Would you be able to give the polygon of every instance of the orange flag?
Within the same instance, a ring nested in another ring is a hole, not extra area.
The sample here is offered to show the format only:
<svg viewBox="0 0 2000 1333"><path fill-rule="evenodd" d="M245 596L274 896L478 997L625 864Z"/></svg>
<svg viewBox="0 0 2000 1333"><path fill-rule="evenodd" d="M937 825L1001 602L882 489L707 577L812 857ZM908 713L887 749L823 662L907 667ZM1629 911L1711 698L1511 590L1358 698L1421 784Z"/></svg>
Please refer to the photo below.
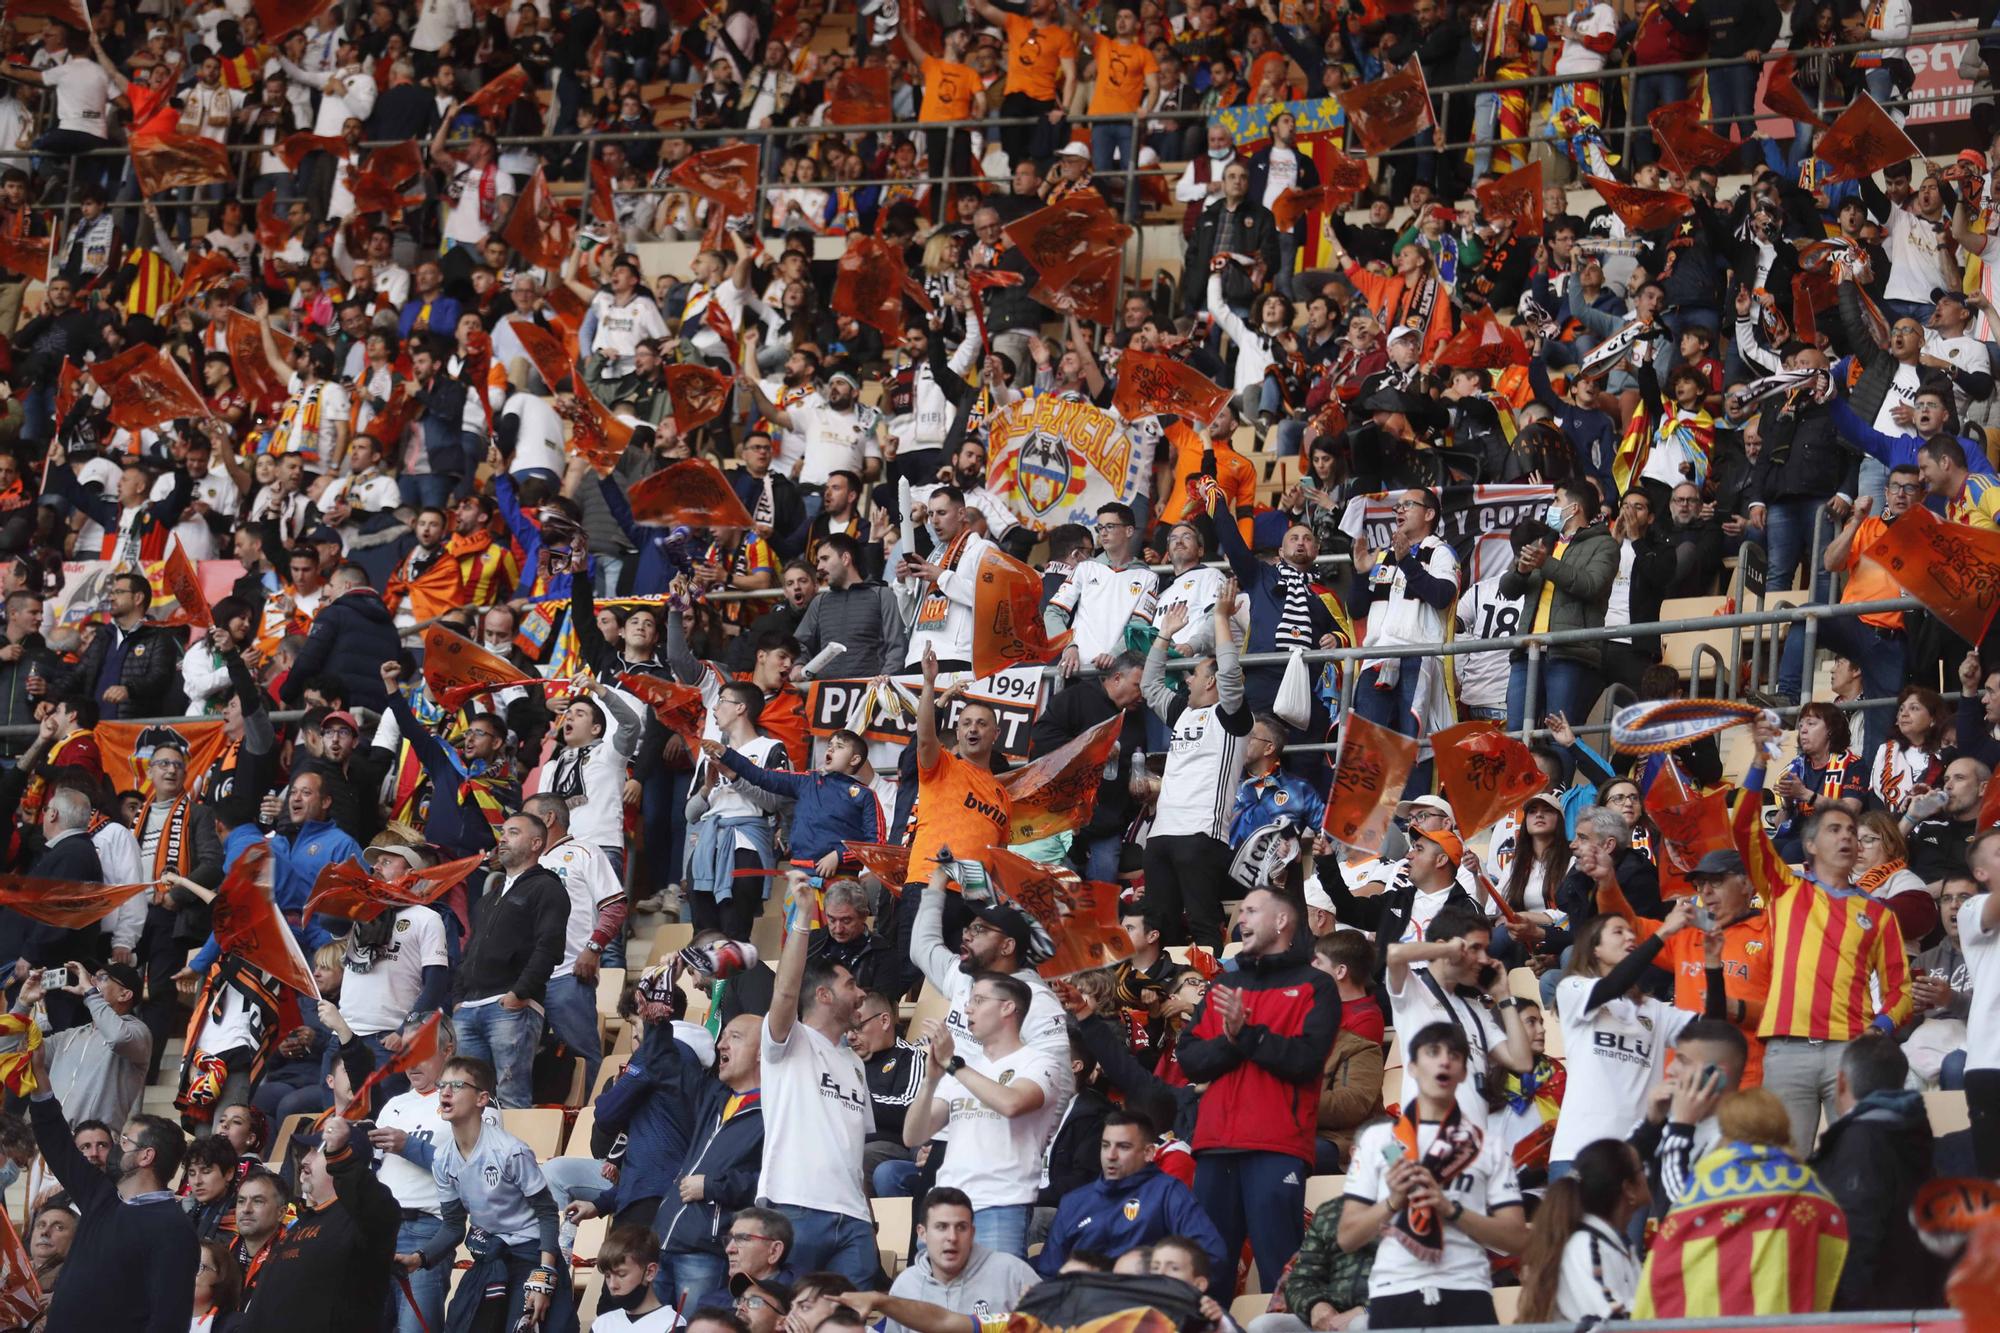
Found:
<svg viewBox="0 0 2000 1333"><path fill-rule="evenodd" d="M207 291L236 279L240 276L240 271L232 257L225 252L217 250L190 261L180 277L179 300L184 302Z"/></svg>
<svg viewBox="0 0 2000 1333"><path fill-rule="evenodd" d="M0 267L34 280L46 281L54 239L52 236L32 237L14 237L0 236Z"/></svg>
<svg viewBox="0 0 2000 1333"><path fill-rule="evenodd" d="M1367 160L1352 157L1329 147L1327 160L1319 164L1323 187L1327 192L1320 207L1331 210L1345 208L1352 200L1369 189L1372 184Z"/></svg>
<svg viewBox="0 0 2000 1333"><path fill-rule="evenodd" d="M1690 796L1680 789L1680 783L1656 780L1646 794L1645 806L1662 835L1661 854L1657 859L1663 897L1683 896L1694 888L1686 876L1709 850L1734 850L1727 791L1718 791L1705 796Z"/></svg>
<svg viewBox="0 0 2000 1333"><path fill-rule="evenodd" d="M435 1058L439 1048L439 1030L443 1013L436 1010L416 1028L403 1035L400 1047L385 1063L373 1070L353 1093L346 1107L347 1112L358 1109L364 1117L370 1105L369 1095L372 1090L390 1078L396 1077ZM335 1113L330 1106L313 1124L316 1129Z"/></svg>
<svg viewBox="0 0 2000 1333"><path fill-rule="evenodd" d="M338 156L346 152L347 146L345 139L335 136L323 136L299 131L286 137L278 144L278 154L290 170L297 171L304 159L312 153L322 151Z"/></svg>
<svg viewBox="0 0 2000 1333"><path fill-rule="evenodd" d="M1123 253L1120 247L1108 246L1091 252L1071 270L1058 290L1045 280L1037 282L1030 291L1034 299L1047 307L1102 325L1110 325L1116 316L1116 296L1123 265Z"/></svg>
<svg viewBox="0 0 2000 1333"><path fill-rule="evenodd" d="M1044 630L1041 613L1042 579L1038 570L991 547L982 556L975 575L974 628L972 663L974 677L985 677L1010 666L1051 661L1071 642L1072 631L1066 630L1050 638Z"/></svg>
<svg viewBox="0 0 2000 1333"><path fill-rule="evenodd" d="M162 567L164 589L173 595L188 623L204 629L213 627L213 618L198 576L181 543L176 540L171 543Z"/></svg>
<svg viewBox="0 0 2000 1333"><path fill-rule="evenodd" d="M423 675L434 701L448 713L457 711L471 697L497 689L519 684L541 684L541 678L523 672L512 664L460 635L440 625L425 630Z"/></svg>
<svg viewBox="0 0 2000 1333"><path fill-rule="evenodd" d="M754 211L757 191L759 150L755 144L741 144L692 154L669 172L669 181L719 205L730 218L748 214Z"/></svg>
<svg viewBox="0 0 2000 1333"><path fill-rule="evenodd" d="M518 64L490 80L462 104L461 110L472 113L486 119L499 119L516 100L530 92L531 83L529 75L523 66Z"/></svg>
<svg viewBox="0 0 2000 1333"><path fill-rule="evenodd" d="M1669 162L1679 174L1685 175L1702 166L1715 166L1729 161L1736 151L1735 146L1726 138L1705 127L1701 108L1696 101L1689 99L1661 105L1648 115L1647 121Z"/></svg>
<svg viewBox="0 0 2000 1333"><path fill-rule="evenodd" d="M1527 798L1547 788L1547 780L1527 745L1508 735L1500 722L1487 720L1462 723L1436 733L1432 738L1436 764L1445 798L1452 807L1460 836L1468 839L1522 805Z"/></svg>
<svg viewBox="0 0 2000 1333"><path fill-rule="evenodd" d="M1352 87L1336 95L1346 114L1348 127L1358 145L1371 152L1383 152L1403 144L1434 121L1423 72L1414 60L1403 72Z"/></svg>
<svg viewBox="0 0 2000 1333"><path fill-rule="evenodd" d="M1172 414L1198 426L1211 422L1230 398L1230 389L1217 384L1193 368L1166 355L1127 349L1118 358L1113 408L1129 422L1154 414Z"/></svg>
<svg viewBox="0 0 2000 1333"><path fill-rule="evenodd" d="M1597 191L1610 209L1630 230L1642 232L1671 228L1693 214L1693 202L1687 194L1677 191L1647 189L1585 174L1582 179Z"/></svg>
<svg viewBox="0 0 2000 1333"><path fill-rule="evenodd" d="M1322 186L1309 189L1287 188L1272 203L1271 210L1276 227L1282 233L1290 232L1301 217L1314 210L1326 207L1327 187Z"/></svg>
<svg viewBox="0 0 2000 1333"><path fill-rule="evenodd" d="M645 524L748 528L753 525L753 518L720 469L704 458L682 460L644 478L627 489L627 499L635 520Z"/></svg>
<svg viewBox="0 0 2000 1333"><path fill-rule="evenodd" d="M0 1325L11 1328L25 1328L33 1325L42 1318L44 1297L35 1274L32 1259L4 1209L0 1209Z"/></svg>
<svg viewBox="0 0 2000 1333"><path fill-rule="evenodd" d="M269 254L274 255L284 250L290 239L290 223L276 210L276 189L266 191L257 203L255 215L255 232L258 243Z"/></svg>
<svg viewBox="0 0 2000 1333"><path fill-rule="evenodd" d="M1544 177L1541 159L1536 159L1495 179L1475 186L1475 197L1482 214L1490 220L1508 218L1514 221L1516 234L1532 238L1541 236L1545 226L1543 199Z"/></svg>
<svg viewBox="0 0 2000 1333"><path fill-rule="evenodd" d="M501 234L510 245L534 266L551 269L558 268L573 249L576 221L557 204L548 188L543 170L538 166L518 195Z"/></svg>
<svg viewBox="0 0 2000 1333"><path fill-rule="evenodd" d="M2000 602L2000 534L1980 531L1967 525L1940 521L1926 509L1917 505L1888 525L1887 533L1861 557L1879 566L1906 592L1967 642L1977 645L1983 640Z"/></svg>
<svg viewBox="0 0 2000 1333"><path fill-rule="evenodd" d="M868 236L849 234L846 251L838 262L838 273L831 303L833 311L880 330L886 342L896 342L902 331L904 290L909 274L900 247Z"/></svg>
<svg viewBox="0 0 2000 1333"><path fill-rule="evenodd" d="M589 162L589 205L591 221L601 223L616 219L614 191L615 181L609 169L598 159L594 157Z"/></svg>
<svg viewBox="0 0 2000 1333"><path fill-rule="evenodd" d="M476 854L416 872L395 883L376 877L357 861L344 861L324 866L316 879L304 911L307 916L322 913L360 921L371 920L385 909L429 905L469 878L486 859L484 854Z"/></svg>
<svg viewBox="0 0 2000 1333"><path fill-rule="evenodd" d="M707 366L688 363L680 363L665 368L663 378L676 428L684 434L720 416L726 409L733 382L727 374Z"/></svg>
<svg viewBox="0 0 2000 1333"><path fill-rule="evenodd" d="M109 416L114 423L134 432L179 418L206 418L210 412L176 361L153 345L140 343L90 368L91 377L110 398Z"/></svg>
<svg viewBox="0 0 2000 1333"><path fill-rule="evenodd" d="M557 392L561 384L572 375L574 362L562 339L541 326L526 320L516 320L510 326L518 337L532 364L551 393Z"/></svg>
<svg viewBox="0 0 2000 1333"><path fill-rule="evenodd" d="M307 26L322 13L333 6L334 0L252 0L252 8L261 20L264 42L276 43L290 33Z"/></svg>
<svg viewBox="0 0 2000 1333"><path fill-rule="evenodd" d="M422 152L416 144L405 141L372 150L362 161L361 170L384 187L395 188L407 184L420 175L423 169Z"/></svg>
<svg viewBox="0 0 2000 1333"><path fill-rule="evenodd" d="M586 458L600 477L610 476L630 444L634 431L633 425L614 416L592 393L572 394L558 410L571 422L570 452Z"/></svg>
<svg viewBox="0 0 2000 1333"><path fill-rule="evenodd" d="M1000 783L1011 798L1010 838L1016 843L1026 843L1083 827L1089 820L1105 780L1104 771L1119 749L1125 715L1122 711L1052 751L1008 772Z"/></svg>
<svg viewBox="0 0 2000 1333"><path fill-rule="evenodd" d="M246 846L226 875L212 904L212 930L222 951L233 954L271 975L276 981L314 999L320 998L310 967L273 897L273 857L266 844L259 842Z"/></svg>
<svg viewBox="0 0 2000 1333"><path fill-rule="evenodd" d="M1459 333L1446 342L1436 355L1437 364L1455 369L1475 369L1498 370L1513 366L1527 366L1532 358L1529 349L1518 333L1498 322L1489 309L1468 314Z"/></svg>
<svg viewBox="0 0 2000 1333"><path fill-rule="evenodd" d="M0 875L0 908L9 908L39 922L64 929L80 929L97 922L134 896L151 891L155 887L152 883L119 885L64 881L17 875Z"/></svg>
<svg viewBox="0 0 2000 1333"><path fill-rule="evenodd" d="M1902 128L1864 91L1847 107L1813 145L1813 155L1834 169L1823 183L1860 179L1886 167L1920 156L1920 152Z"/></svg>
<svg viewBox="0 0 2000 1333"><path fill-rule="evenodd" d="M1770 110L1794 121L1806 123L1823 130L1830 124L1816 113L1808 102L1798 90L1794 81L1795 63L1792 55L1788 52L1770 65L1764 100Z"/></svg>
<svg viewBox="0 0 2000 1333"><path fill-rule="evenodd" d="M1418 753L1418 742L1350 713L1344 723L1344 739L1326 809L1324 831L1333 839L1366 852L1379 852L1396 804Z"/></svg>
<svg viewBox="0 0 2000 1333"><path fill-rule="evenodd" d="M162 743L177 742L187 751L187 782L190 789L206 774L228 742L221 719L190 719L161 723L102 722L94 729L104 772L117 791L138 790L150 796L151 786L148 766L153 750Z"/></svg>
<svg viewBox="0 0 2000 1333"><path fill-rule="evenodd" d="M0 12L8 23L18 26L19 20L26 17L38 18L62 23L80 32L87 31L91 23L81 0L5 0L4 7L0 7Z"/></svg>
<svg viewBox="0 0 2000 1333"><path fill-rule="evenodd" d="M279 378L265 355L262 338L267 327L281 356L288 361L297 344L288 334L259 322L241 310L231 307L228 312L225 340L237 383L253 402L267 409L286 400L288 392L285 382Z"/></svg>
<svg viewBox="0 0 2000 1333"><path fill-rule="evenodd" d="M989 847L969 854L983 864L995 893L1031 918L1044 938L1037 942L1052 955L1035 965L1043 978L1054 978L1106 966L1132 955L1130 939L1118 925L1118 891L1115 886L1084 882L1068 867L1038 863L1005 848Z"/></svg>
<svg viewBox="0 0 2000 1333"><path fill-rule="evenodd" d="M889 73L886 67L848 64L826 87L827 109L826 119L829 123L842 125L887 124L893 121Z"/></svg>
<svg viewBox="0 0 2000 1333"><path fill-rule="evenodd" d="M384 599L392 613L397 610L406 594L410 613L419 621L433 620L465 602L462 572L455 558L437 558L416 580L402 581L392 578Z"/></svg>
<svg viewBox="0 0 2000 1333"><path fill-rule="evenodd" d="M223 144L203 137L171 133L137 135L130 140L129 149L142 193L147 196L158 196L173 188L230 182L231 177L229 159Z"/></svg>
<svg viewBox="0 0 2000 1333"><path fill-rule="evenodd" d="M866 872L874 874L884 885L900 886L908 881L908 874L910 850L907 845L845 841L842 846L846 855L858 861Z"/></svg>
<svg viewBox="0 0 2000 1333"><path fill-rule="evenodd" d="M1003 228L1005 237L1020 249L1043 283L1055 291L1063 288L1077 271L1101 257L1103 250L1122 249L1134 230L1119 221L1099 194L1091 192L1072 195L1061 201L1026 214Z"/></svg>
<svg viewBox="0 0 2000 1333"><path fill-rule="evenodd" d="M698 748L706 722L706 710L699 687L680 684L642 673L621 673L618 677L619 686L648 704L664 727L681 736L691 750Z"/></svg>

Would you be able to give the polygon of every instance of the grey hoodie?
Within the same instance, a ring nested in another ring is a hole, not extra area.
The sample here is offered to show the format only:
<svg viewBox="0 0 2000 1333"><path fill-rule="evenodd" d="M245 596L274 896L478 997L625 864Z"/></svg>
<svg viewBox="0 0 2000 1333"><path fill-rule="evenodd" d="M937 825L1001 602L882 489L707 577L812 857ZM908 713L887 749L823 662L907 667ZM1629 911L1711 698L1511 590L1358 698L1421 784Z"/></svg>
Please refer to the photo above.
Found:
<svg viewBox="0 0 2000 1333"><path fill-rule="evenodd" d="M974 1243L966 1264L954 1281L945 1282L933 1274L929 1253L921 1255L893 1281L891 1295L927 1302L980 1321L1012 1312L1021 1295L1041 1280L1034 1270L1025 1260L994 1252ZM893 1321L884 1321L884 1333L912 1333L904 1326Z"/></svg>

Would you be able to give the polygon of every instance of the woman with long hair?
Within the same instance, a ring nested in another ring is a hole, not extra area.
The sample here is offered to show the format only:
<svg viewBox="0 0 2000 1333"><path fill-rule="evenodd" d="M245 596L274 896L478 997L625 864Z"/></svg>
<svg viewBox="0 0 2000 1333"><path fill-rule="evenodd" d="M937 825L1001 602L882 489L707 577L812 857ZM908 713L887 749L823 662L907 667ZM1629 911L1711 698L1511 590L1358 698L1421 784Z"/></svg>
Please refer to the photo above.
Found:
<svg viewBox="0 0 2000 1333"><path fill-rule="evenodd" d="M1631 1220L1650 1206L1651 1196L1644 1165L1632 1145L1613 1138L1590 1142L1576 1155L1574 1173L1550 1185L1532 1222L1530 1241L1522 1257L1522 1290L1517 1323L1629 1318L1641 1271L1641 1258L1624 1239Z"/></svg>
<svg viewBox="0 0 2000 1333"><path fill-rule="evenodd" d="M1877 749L1869 768L1868 787L1892 813L1900 816L1907 808L1918 787L1935 788L1944 772L1943 735L1949 714L1940 694L1920 685L1908 685L1899 693L1892 732Z"/></svg>
<svg viewBox="0 0 2000 1333"><path fill-rule="evenodd" d="M1510 907L1540 925L1552 924L1557 888L1569 870L1572 846L1566 837L1560 803L1549 793L1537 793L1524 804L1521 827L1502 890Z"/></svg>
<svg viewBox="0 0 2000 1333"><path fill-rule="evenodd" d="M1840 803L1857 813L1867 789L1862 763L1851 751L1851 728L1847 713L1829 702L1811 702L1801 708L1797 724L1797 753L1778 781L1776 789L1786 816L1775 837L1780 851L1794 861L1800 859L1799 834L1807 815Z"/></svg>
<svg viewBox="0 0 2000 1333"><path fill-rule="evenodd" d="M1556 1007L1564 1035L1569 1089L1551 1148L1551 1180L1567 1174L1582 1147L1598 1139L1623 1137L1644 1113L1647 1094L1664 1072L1667 1054L1684 1025L1700 1016L1643 993L1638 986L1670 937L1693 925L1695 905L1692 896L1679 898L1656 934L1642 943L1626 918L1608 913L1591 919L1577 932L1567 973L1556 986Z"/></svg>

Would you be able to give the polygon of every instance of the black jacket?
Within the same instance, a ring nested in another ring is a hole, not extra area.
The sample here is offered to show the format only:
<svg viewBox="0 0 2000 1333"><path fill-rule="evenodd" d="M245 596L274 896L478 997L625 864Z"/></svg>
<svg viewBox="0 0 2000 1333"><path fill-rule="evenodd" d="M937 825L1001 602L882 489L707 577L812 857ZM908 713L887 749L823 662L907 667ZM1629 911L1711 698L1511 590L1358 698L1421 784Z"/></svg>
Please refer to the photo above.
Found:
<svg viewBox="0 0 2000 1333"><path fill-rule="evenodd" d="M1325 858L1315 862L1323 886L1335 903L1336 914L1342 925L1372 931L1377 939L1392 942L1400 940L1411 918L1416 890L1414 883L1402 876L1382 893L1366 898L1356 897L1346 883L1336 858ZM1472 898L1456 883L1442 910L1458 905L1473 906ZM1377 983L1385 979L1387 964L1387 946L1377 949L1374 976Z"/></svg>
<svg viewBox="0 0 2000 1333"><path fill-rule="evenodd" d="M1223 251L1218 243L1228 202L1220 197L1201 212L1189 242L1183 272L1183 314L1198 314L1206 306L1211 259ZM1275 274L1278 262L1277 228L1271 213L1255 201L1254 193L1246 196L1237 207L1236 238L1229 251L1261 260L1266 275ZM1241 265L1231 264L1222 271L1224 298L1234 305L1249 305L1258 289Z"/></svg>
<svg viewBox="0 0 2000 1333"><path fill-rule="evenodd" d="M1657 520L1645 538L1635 543L1628 595L1629 624L1651 623L1658 620L1661 604L1675 580L1677 570L1675 548L1665 537ZM1661 656L1660 636L1639 635L1632 638L1634 648L1657 662Z"/></svg>
<svg viewBox="0 0 2000 1333"><path fill-rule="evenodd" d="M1661 898L1657 868L1645 854L1630 847L1619 849L1615 865L1618 886L1638 915L1655 920L1663 919L1666 914ZM1599 914L1594 881L1580 870L1571 870L1558 885L1556 897L1557 909L1568 916L1568 928L1550 927L1541 951L1558 953L1586 923Z"/></svg>
<svg viewBox="0 0 2000 1333"><path fill-rule="evenodd" d="M358 1152L351 1143L325 1161L337 1197L330 1206L306 1211L283 1233L261 1271L238 1333L269 1329L295 1333L342 1333L378 1327L391 1290L391 1267L402 1212L393 1193L374 1175L366 1145Z"/></svg>
<svg viewBox="0 0 2000 1333"><path fill-rule="evenodd" d="M1274 145L1268 145L1249 158L1250 182L1249 199L1260 200L1264 197L1268 182ZM1297 178L1292 188L1302 191L1318 188L1321 183L1316 164L1304 149L1295 145L1292 150L1297 162ZM1306 235L1306 215L1302 212L1293 228L1293 235L1303 243Z"/></svg>
<svg viewBox="0 0 2000 1333"><path fill-rule="evenodd" d="M1822 405L1806 403L1796 412L1787 411L1782 397L1767 404L1760 417L1761 446L1747 493L1751 502L1769 504L1779 500L1804 499L1823 501L1842 491L1852 496L1860 455L1839 442L1830 411Z"/></svg>
<svg viewBox="0 0 2000 1333"><path fill-rule="evenodd" d="M766 478L770 483L773 513L770 545L781 560L796 558L804 553L811 521L797 485L793 480L774 469L762 480L739 468L727 473L731 486L747 510L756 513Z"/></svg>
<svg viewBox="0 0 2000 1333"><path fill-rule="evenodd" d="M1847 1215L1849 1247L1832 1306L1839 1311L1929 1309L1942 1304L1945 1269L1919 1239L1911 1222L1911 1203L1918 1187L1933 1176L1933 1135L1919 1093L1901 1089L1869 1095L1824 1131L1810 1165Z"/></svg>
<svg viewBox="0 0 2000 1333"><path fill-rule="evenodd" d="M175 705L185 699L179 688L180 655L173 631L143 622L130 636L117 680L101 680L117 631L110 623L98 626L76 667L58 682L51 682L49 697L77 692L99 701L105 720L170 716L181 710ZM114 684L123 685L129 697L121 704L101 705L101 689Z"/></svg>
<svg viewBox="0 0 2000 1333"><path fill-rule="evenodd" d="M380 669L384 662L397 660L402 650L392 617L378 591L363 587L331 601L315 615L310 632L282 686L281 697L286 705L298 707L311 680L323 674L334 674L346 683L349 706L380 712L386 707L386 695L381 684Z"/></svg>
<svg viewBox="0 0 2000 1333"><path fill-rule="evenodd" d="M23 655L14 662L0 662L0 726L29 725L35 721L35 700L26 693L28 677L36 673L52 685L60 669L60 659L50 650L41 634L33 632L22 641ZM17 755L28 749L30 739L0 740L0 754Z"/></svg>
<svg viewBox="0 0 2000 1333"><path fill-rule="evenodd" d="M471 931L456 979L454 999L460 1001L485 999L509 992L524 1000L542 1000L551 972L562 956L570 900L561 879L552 871L538 865L527 868L503 894L497 884L482 894L471 909Z"/></svg>

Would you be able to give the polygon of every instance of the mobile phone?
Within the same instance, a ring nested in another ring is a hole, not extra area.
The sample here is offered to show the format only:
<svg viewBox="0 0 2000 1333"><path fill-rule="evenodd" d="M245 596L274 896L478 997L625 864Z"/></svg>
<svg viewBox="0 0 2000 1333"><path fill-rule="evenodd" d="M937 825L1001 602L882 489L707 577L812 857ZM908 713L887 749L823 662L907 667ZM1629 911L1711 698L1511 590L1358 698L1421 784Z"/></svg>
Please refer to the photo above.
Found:
<svg viewBox="0 0 2000 1333"><path fill-rule="evenodd" d="M71 975L67 966L45 969L42 973L42 983L44 990L59 990L67 988L71 983Z"/></svg>
<svg viewBox="0 0 2000 1333"><path fill-rule="evenodd" d="M1713 1086L1719 1086L1722 1080L1722 1072L1716 1064L1704 1064L1698 1079L1697 1087L1705 1090Z"/></svg>
<svg viewBox="0 0 2000 1333"><path fill-rule="evenodd" d="M1713 930L1715 926L1715 918L1705 905L1698 901L1694 911L1693 918L1695 927L1705 934Z"/></svg>
<svg viewBox="0 0 2000 1333"><path fill-rule="evenodd" d="M1476 984L1483 990L1488 989L1497 982L1501 974L1501 969L1499 963L1489 962L1482 965L1477 974Z"/></svg>
<svg viewBox="0 0 2000 1333"><path fill-rule="evenodd" d="M1399 1141L1393 1140L1382 1148L1382 1156L1385 1169L1392 1168L1405 1156L1407 1150L1404 1144Z"/></svg>

